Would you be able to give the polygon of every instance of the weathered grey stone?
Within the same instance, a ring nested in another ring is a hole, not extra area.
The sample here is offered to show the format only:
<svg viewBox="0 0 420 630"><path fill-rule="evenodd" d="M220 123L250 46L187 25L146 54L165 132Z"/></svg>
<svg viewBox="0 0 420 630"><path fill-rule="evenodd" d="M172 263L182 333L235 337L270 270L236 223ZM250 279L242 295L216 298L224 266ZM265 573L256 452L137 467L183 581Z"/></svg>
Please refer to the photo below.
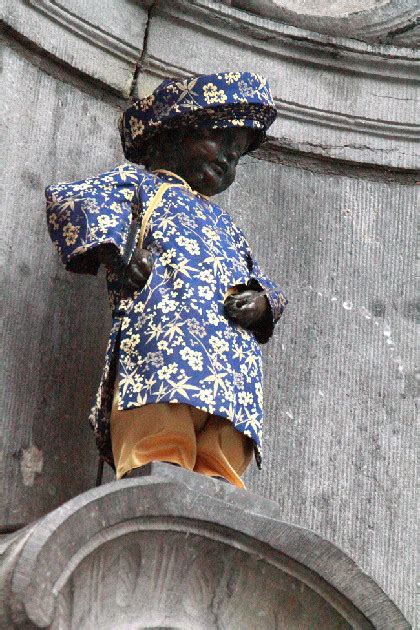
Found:
<svg viewBox="0 0 420 630"><path fill-rule="evenodd" d="M58 3L47 0L6 0L3 6L2 16L7 25L21 37L27 38L34 44L71 67L101 82L124 96L129 96L137 63L140 59L147 20L147 11L139 3L117 0L63 0Z"/></svg>
<svg viewBox="0 0 420 630"><path fill-rule="evenodd" d="M337 630L342 628L390 630L408 629L409 625L395 606L374 582L358 568L352 560L332 544L309 531L283 522L277 505L258 496L166 464L152 464L141 478L115 482L76 497L18 535L4 537L0 578L3 621L10 627L35 627L95 629L170 627L188 630L237 629L286 630L318 628Z"/></svg>
<svg viewBox="0 0 420 630"><path fill-rule="evenodd" d="M415 0L335 0L327 2L321 2L317 0L229 0L228 4L264 16L274 18L291 25L312 31L329 34L335 36L343 36L370 42L392 42L396 34L401 33L397 45L419 45L418 31L416 41L411 37L419 16L419 3Z"/></svg>
<svg viewBox="0 0 420 630"><path fill-rule="evenodd" d="M1 525L11 527L29 522L94 484L96 455L91 433L86 421L100 375L110 322L103 277L92 278L73 275L65 272L48 236L45 214L44 187L53 182L76 179L106 170L122 160L117 128L117 105L84 92L52 77L28 61L19 51L6 48L3 55L2 94L7 106L4 137L7 159L4 169L5 187L3 198L2 245L2 260L6 268L6 282L7 310L4 327L2 390L4 394L1 474L5 499L1 501Z"/></svg>

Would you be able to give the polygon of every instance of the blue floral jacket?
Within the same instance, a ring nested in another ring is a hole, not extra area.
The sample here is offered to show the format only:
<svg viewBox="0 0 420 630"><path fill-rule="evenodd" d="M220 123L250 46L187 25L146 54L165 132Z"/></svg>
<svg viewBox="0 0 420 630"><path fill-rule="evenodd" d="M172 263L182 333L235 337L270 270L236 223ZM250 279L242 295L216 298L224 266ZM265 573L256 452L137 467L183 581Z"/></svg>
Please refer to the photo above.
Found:
<svg viewBox="0 0 420 630"><path fill-rule="evenodd" d="M132 220L140 222L145 211L163 183L175 184L168 188L151 216L143 246L152 252L154 265L146 286L128 299L120 299L119 279L108 271L107 278L113 321L104 368L95 404L90 417L100 451L105 460L112 464L109 421L115 378L119 376L119 409L128 409L152 403L185 403L230 420L238 430L253 439L258 466L260 462L263 414L262 370L260 344L268 340L287 302L283 292L262 273L251 252L246 239L231 217L216 204L191 189L182 178L167 172L150 173L135 165L124 164L107 173L81 181L50 186L46 190L49 231L66 267L75 272L96 274L99 266L95 256L95 248L104 243L112 243L120 255L124 256ZM253 333L239 327L227 319L224 313L224 301L227 290L238 285L265 290L271 307L272 321L268 328Z"/></svg>

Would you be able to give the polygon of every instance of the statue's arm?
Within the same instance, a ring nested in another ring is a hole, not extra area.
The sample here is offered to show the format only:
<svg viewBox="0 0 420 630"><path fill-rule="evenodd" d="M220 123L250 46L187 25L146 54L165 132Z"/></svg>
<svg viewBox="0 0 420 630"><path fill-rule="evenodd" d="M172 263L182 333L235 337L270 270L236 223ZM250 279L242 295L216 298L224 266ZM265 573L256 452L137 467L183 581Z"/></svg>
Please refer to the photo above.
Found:
<svg viewBox="0 0 420 630"><path fill-rule="evenodd" d="M96 274L101 263L111 263L116 268L122 265L133 215L133 208L137 196L138 181L120 168L92 179L74 183L51 186L46 189L48 227L51 238L58 250L66 269L78 273Z"/></svg>

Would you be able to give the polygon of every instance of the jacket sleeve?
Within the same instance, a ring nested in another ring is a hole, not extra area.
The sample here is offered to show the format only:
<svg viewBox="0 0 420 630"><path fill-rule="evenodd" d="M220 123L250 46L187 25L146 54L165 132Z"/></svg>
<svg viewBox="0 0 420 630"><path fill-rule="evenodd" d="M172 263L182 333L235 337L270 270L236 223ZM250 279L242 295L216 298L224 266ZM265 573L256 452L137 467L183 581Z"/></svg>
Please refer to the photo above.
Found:
<svg viewBox="0 0 420 630"><path fill-rule="evenodd" d="M96 274L100 264L95 253L99 245L108 244L114 246L116 257L122 257L130 225L134 215L139 214L140 201L138 192L139 174L135 168L129 165L122 165L112 171L93 178L68 184L50 185L46 190L48 227L51 238L58 250L66 269L78 273Z"/></svg>
<svg viewBox="0 0 420 630"><path fill-rule="evenodd" d="M247 284L248 288L259 291L264 291L270 306L270 310L265 319L259 323L257 327L252 330L258 342L262 344L267 343L273 333L276 324L282 315L285 307L288 301L282 289L266 276L255 259L249 247L247 250L247 262L251 277Z"/></svg>

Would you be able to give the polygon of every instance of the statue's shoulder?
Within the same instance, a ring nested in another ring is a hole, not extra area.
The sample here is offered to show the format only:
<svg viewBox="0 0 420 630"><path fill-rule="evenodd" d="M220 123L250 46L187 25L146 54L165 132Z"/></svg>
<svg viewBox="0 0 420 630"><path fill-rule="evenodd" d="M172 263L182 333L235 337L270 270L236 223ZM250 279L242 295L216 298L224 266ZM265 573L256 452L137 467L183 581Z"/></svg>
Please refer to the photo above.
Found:
<svg viewBox="0 0 420 630"><path fill-rule="evenodd" d="M100 192L112 190L114 188L120 188L141 185L149 180L151 176L142 166L129 163L125 163L117 166L110 170L101 173L97 175L71 182L62 182L50 185L46 188L45 192L47 200L65 198L76 196L82 197Z"/></svg>
<svg viewBox="0 0 420 630"><path fill-rule="evenodd" d="M116 166L113 170L97 176L97 179L103 180L120 185L126 183L140 184L154 177L141 166L131 163L123 163L123 164Z"/></svg>

